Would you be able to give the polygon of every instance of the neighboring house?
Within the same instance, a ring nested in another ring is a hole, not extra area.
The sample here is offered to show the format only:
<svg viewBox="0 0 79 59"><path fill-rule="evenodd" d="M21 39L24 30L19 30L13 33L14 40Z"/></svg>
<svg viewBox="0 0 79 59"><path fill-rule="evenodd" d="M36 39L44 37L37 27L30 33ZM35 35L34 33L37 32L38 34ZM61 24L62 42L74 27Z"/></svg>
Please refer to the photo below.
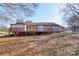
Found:
<svg viewBox="0 0 79 59"><path fill-rule="evenodd" d="M79 21L75 20L75 22L73 22L73 23L69 25L69 29L73 32L78 33L79 31Z"/></svg>
<svg viewBox="0 0 79 59"><path fill-rule="evenodd" d="M57 24L50 22L36 22L26 21L26 23L21 22L23 23L19 22L15 23L16 24L11 24L9 32L11 33L11 32L17 35L18 34L19 35L23 35L29 33L50 33L59 32L63 32L64 31L64 27L61 26Z"/></svg>
<svg viewBox="0 0 79 59"><path fill-rule="evenodd" d="M65 27L64 30L64 32L69 32L69 33L73 31L69 28L71 27Z"/></svg>
<svg viewBox="0 0 79 59"><path fill-rule="evenodd" d="M72 33L73 32L79 33L79 26L72 26L71 29Z"/></svg>

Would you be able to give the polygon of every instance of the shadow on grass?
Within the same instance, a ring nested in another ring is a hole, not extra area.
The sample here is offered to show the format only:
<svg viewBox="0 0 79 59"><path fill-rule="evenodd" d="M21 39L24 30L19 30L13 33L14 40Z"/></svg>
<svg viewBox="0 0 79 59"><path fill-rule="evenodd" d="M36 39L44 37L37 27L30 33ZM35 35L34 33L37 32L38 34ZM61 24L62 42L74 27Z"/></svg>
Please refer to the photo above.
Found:
<svg viewBox="0 0 79 59"><path fill-rule="evenodd" d="M4 36L0 36L0 38L4 38L11 37L15 37L15 35L2 35Z"/></svg>
<svg viewBox="0 0 79 59"><path fill-rule="evenodd" d="M30 36L38 36L49 35L47 34L30 34L18 36L11 34L9 34L5 35L7 34L0 36L0 38L4 38L15 37L19 37Z"/></svg>

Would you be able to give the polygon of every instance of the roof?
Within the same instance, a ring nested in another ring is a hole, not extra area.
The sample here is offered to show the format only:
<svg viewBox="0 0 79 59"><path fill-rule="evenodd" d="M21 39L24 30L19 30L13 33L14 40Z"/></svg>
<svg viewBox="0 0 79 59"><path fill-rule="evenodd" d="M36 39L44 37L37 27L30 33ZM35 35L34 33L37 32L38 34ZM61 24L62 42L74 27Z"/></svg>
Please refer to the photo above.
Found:
<svg viewBox="0 0 79 59"><path fill-rule="evenodd" d="M26 23L26 25L59 25L54 23L48 22L33 22L31 23Z"/></svg>
<svg viewBox="0 0 79 59"><path fill-rule="evenodd" d="M30 23L20 23L10 24L13 25L19 24L26 25L24 24L29 25L48 25L52 26L52 25L56 26L60 26L60 25L50 22L32 22Z"/></svg>

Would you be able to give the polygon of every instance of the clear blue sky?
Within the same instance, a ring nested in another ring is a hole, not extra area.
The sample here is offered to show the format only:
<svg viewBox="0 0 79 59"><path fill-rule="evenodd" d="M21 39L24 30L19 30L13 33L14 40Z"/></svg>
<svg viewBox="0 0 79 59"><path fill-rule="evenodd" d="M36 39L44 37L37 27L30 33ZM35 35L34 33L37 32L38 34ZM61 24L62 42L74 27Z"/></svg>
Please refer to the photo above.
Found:
<svg viewBox="0 0 79 59"><path fill-rule="evenodd" d="M40 3L39 6L36 11L33 17L27 18L35 22L53 22L58 24L63 25L63 21L61 17L62 17L60 12L59 11L60 7L62 7L62 5L61 4L53 3Z"/></svg>

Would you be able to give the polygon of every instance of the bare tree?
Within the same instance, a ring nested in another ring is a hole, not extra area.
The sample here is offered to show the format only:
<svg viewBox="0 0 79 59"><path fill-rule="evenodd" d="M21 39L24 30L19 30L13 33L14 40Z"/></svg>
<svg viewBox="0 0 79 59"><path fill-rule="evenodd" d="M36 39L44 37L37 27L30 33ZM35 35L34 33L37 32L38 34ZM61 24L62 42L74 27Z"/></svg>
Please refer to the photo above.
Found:
<svg viewBox="0 0 79 59"><path fill-rule="evenodd" d="M0 19L1 23L9 21L14 21L14 19L27 17L30 16L32 16L33 15L35 10L38 6L38 4L34 3L0 3Z"/></svg>
<svg viewBox="0 0 79 59"><path fill-rule="evenodd" d="M79 22L79 4L75 3L77 4L73 3L75 4L68 3L66 4L65 5L65 6L62 10L64 16L63 17L63 18L65 21L69 26L69 27L78 26Z"/></svg>

